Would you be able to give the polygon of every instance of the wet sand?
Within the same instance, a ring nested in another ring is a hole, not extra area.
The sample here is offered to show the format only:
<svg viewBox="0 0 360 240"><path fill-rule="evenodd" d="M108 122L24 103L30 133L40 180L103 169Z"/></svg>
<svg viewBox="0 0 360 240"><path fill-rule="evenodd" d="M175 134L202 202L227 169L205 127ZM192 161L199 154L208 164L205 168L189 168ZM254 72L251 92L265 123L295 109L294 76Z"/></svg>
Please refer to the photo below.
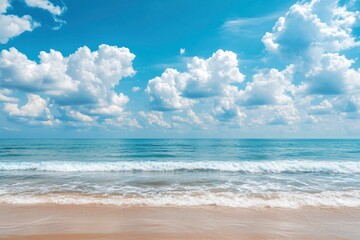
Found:
<svg viewBox="0 0 360 240"><path fill-rule="evenodd" d="M305 208L299 209L241 209L217 207L180 208L166 207L123 207L88 205L31 205L25 206L0 204L0 239L27 239L31 240L70 239L161 239L278 239L360 239L360 209L341 208L337 209Z"/></svg>

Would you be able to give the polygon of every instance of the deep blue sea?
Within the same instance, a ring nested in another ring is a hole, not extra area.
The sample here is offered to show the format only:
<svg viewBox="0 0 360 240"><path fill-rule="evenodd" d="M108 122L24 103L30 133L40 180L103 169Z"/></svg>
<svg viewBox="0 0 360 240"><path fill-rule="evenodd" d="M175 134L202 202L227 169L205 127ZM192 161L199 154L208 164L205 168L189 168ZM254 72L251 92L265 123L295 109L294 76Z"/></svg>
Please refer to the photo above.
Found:
<svg viewBox="0 0 360 240"><path fill-rule="evenodd" d="M268 140L170 139L133 139L129 140L99 139L84 139L70 140L48 139L44 140L32 139L15 140L3 139L0 143L0 202L15 204L107 204L125 206L218 206L245 208L260 208L269 207L294 208L314 206L319 207L360 207L360 140Z"/></svg>

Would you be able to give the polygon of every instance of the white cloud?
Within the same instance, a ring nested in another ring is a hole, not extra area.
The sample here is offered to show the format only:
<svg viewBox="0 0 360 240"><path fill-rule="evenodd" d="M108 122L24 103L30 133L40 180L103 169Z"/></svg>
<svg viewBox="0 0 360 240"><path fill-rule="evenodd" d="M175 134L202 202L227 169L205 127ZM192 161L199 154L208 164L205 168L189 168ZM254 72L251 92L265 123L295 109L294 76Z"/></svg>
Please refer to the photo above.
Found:
<svg viewBox="0 0 360 240"><path fill-rule="evenodd" d="M138 92L140 89L141 88L137 86L133 86L135 87L132 87L132 92Z"/></svg>
<svg viewBox="0 0 360 240"><path fill-rule="evenodd" d="M318 64L312 66L310 70L306 75L306 85L309 93L314 94L320 94L324 95L331 94L342 94L348 92L352 92L356 87L359 91L360 89L360 72L354 70L350 66L355 62L352 60L348 60L345 56L341 56L337 53L330 53L322 55Z"/></svg>
<svg viewBox="0 0 360 240"><path fill-rule="evenodd" d="M55 124L59 123L59 120L53 118L52 114L49 108L46 100L35 94L28 94L27 96L28 100L26 104L20 107L17 103L4 103L4 110L8 116L16 121L23 122L27 124L34 125L47 125L51 126Z"/></svg>
<svg viewBox="0 0 360 240"><path fill-rule="evenodd" d="M203 125L204 122L200 118L193 110L189 109L186 113L186 116L183 117L179 116L176 115L171 117L171 121L177 123L184 123L193 126L199 126Z"/></svg>
<svg viewBox="0 0 360 240"><path fill-rule="evenodd" d="M65 5L62 7L54 5L53 3L48 0L25 0L25 3L30 7L39 8L44 10L47 11L53 15L53 18L56 23L59 25L52 28L53 30L57 30L61 28L63 24L67 24L65 23L67 22L59 18L66 10L67 9Z"/></svg>
<svg viewBox="0 0 360 240"><path fill-rule="evenodd" d="M245 105L273 105L286 104L292 102L292 95L294 91L294 87L292 84L294 69L294 65L289 65L286 69L280 72L277 69L263 70L253 76L253 81L246 84L245 90L241 92L240 102Z"/></svg>
<svg viewBox="0 0 360 240"><path fill-rule="evenodd" d="M333 106L329 100L325 99L317 105L310 106L309 109L309 113L313 115L315 115L330 114L333 110Z"/></svg>
<svg viewBox="0 0 360 240"><path fill-rule="evenodd" d="M268 52L272 53L285 63L294 65L293 75L295 79L292 83L288 81L277 86L278 92L273 91L275 86L268 81L264 82L264 91L260 94L260 98L269 97L268 102L278 103L283 102L288 104L283 106L293 106L279 110L279 106L270 106L276 109L278 117L274 116L270 122L274 123L292 123L302 121L320 122L325 120L330 121L334 114L342 117L342 112L355 116L359 108L360 80L360 71L352 68L356 60L349 59L344 55L345 51L359 46L360 44L352 34L352 30L359 20L359 12L350 11L347 5L340 6L339 0L313 0L308 2L301 2L294 4L284 16L279 18L272 30L264 35L262 40ZM252 92L249 98L254 97ZM284 114L288 110L288 115Z"/></svg>
<svg viewBox="0 0 360 240"><path fill-rule="evenodd" d="M55 6L54 4L47 0L25 0L25 3L30 7L34 7L43 9L47 11L56 16L62 15L66 9L65 7Z"/></svg>
<svg viewBox="0 0 360 240"><path fill-rule="evenodd" d="M20 129L12 127L2 127L1 129L8 131L16 132L20 131Z"/></svg>
<svg viewBox="0 0 360 240"><path fill-rule="evenodd" d="M65 58L60 52L52 50L48 53L42 51L39 55L40 63L28 59L27 56L21 53L14 48L7 50L3 50L0 55L0 86L8 88L19 89L30 92L42 92L48 96L57 103L61 105L76 105L90 108L85 111L94 114L115 115L121 113L128 100L127 96L115 93L114 88L122 78L135 75L135 71L132 67L132 62L135 57L127 48L121 48L114 46L100 45L98 50L93 52L87 47L81 47L74 53Z"/></svg>
<svg viewBox="0 0 360 240"><path fill-rule="evenodd" d="M111 118L105 119L103 123L109 126L113 126L117 128L122 128L127 127L131 129L139 129L143 127L141 126L136 118L134 118L130 112L125 112L122 115Z"/></svg>
<svg viewBox="0 0 360 240"><path fill-rule="evenodd" d="M231 19L226 21L221 28L222 31L226 33L251 37L258 37L258 35L263 33L262 29L265 25L271 21L272 21L279 17L279 13L275 13L270 15L260 17L246 18L239 18Z"/></svg>
<svg viewBox="0 0 360 240"><path fill-rule="evenodd" d="M41 25L40 24L32 20L31 16L27 15L25 15L21 17L15 16L17 15L6 14L7 9L11 6L10 5L9 0L0 0L0 27L1 25L0 32L0 43L4 44L8 42L11 38L15 37L25 32L26 31L30 31L30 32L37 27Z"/></svg>
<svg viewBox="0 0 360 240"><path fill-rule="evenodd" d="M114 116L122 114L126 104L128 103L129 99L129 98L122 93L119 94L113 93L110 101L106 103L106 105L103 104L95 107L89 111L92 114L107 116Z"/></svg>
<svg viewBox="0 0 360 240"><path fill-rule="evenodd" d="M182 55L185 54L186 50L185 48L180 48L179 52L181 56Z"/></svg>
<svg viewBox="0 0 360 240"><path fill-rule="evenodd" d="M13 88L29 91L44 91L51 95L62 95L66 94L65 91L75 90L77 88L78 82L72 80L72 78L66 74L67 68L67 61L60 52L52 50L48 53L44 52L39 53L40 63L39 65L34 61L29 60L26 55L22 54L16 48L10 48L10 50L2 50L0 56L0 85L4 87Z"/></svg>
<svg viewBox="0 0 360 240"><path fill-rule="evenodd" d="M0 14L1 14L5 13L8 8L10 7L10 3L9 0L0 0Z"/></svg>
<svg viewBox="0 0 360 240"><path fill-rule="evenodd" d="M67 111L67 115L72 118L79 121L84 122L92 122L96 120L94 118L84 114L78 111L77 111L70 109Z"/></svg>
<svg viewBox="0 0 360 240"><path fill-rule="evenodd" d="M46 111L51 114L49 109L56 113L58 118L67 121L76 121L76 127L82 122L86 125L93 122L106 122L106 119L114 119L126 114L124 110L129 100L127 96L122 93L116 93L115 88L123 77L130 77L134 75L135 71L132 66L132 62L135 57L127 48L121 48L114 46L100 45L97 51L92 51L87 47L81 47L74 53L64 57L61 52L50 50L50 52L40 52L39 57L39 62L28 59L26 55L20 53L17 49L3 50L0 55L0 87L24 91L30 93L29 103L20 108L15 104L5 104L5 109L9 116L21 118L28 117L32 117L28 114L38 115L36 111L28 112L25 110L35 106L34 96L38 96L31 93L38 93L48 98L51 103L51 107L46 107ZM4 93L2 89L0 100L9 102L17 99L9 97L11 92ZM40 104L42 101L38 98L36 102ZM49 116L47 119L55 123Z"/></svg>
<svg viewBox="0 0 360 240"><path fill-rule="evenodd" d="M174 69L166 69L160 77L156 77L148 81L147 87L145 91L150 97L150 101L154 109L159 110L174 110L178 109L185 108L193 104L196 101L182 97L182 93L181 91L184 87L184 82L186 82L189 77L189 73L181 73Z"/></svg>
<svg viewBox="0 0 360 240"><path fill-rule="evenodd" d="M302 120L301 115L301 114L298 110L294 104L286 104L288 105L270 106L266 106L267 110L270 112L269 116L273 115L273 116L268 122L268 124L273 125L292 125L298 123Z"/></svg>
<svg viewBox="0 0 360 240"><path fill-rule="evenodd" d="M213 112L216 119L218 120L227 122L233 120L233 119L237 120L241 120L241 119L246 117L246 114L242 113L239 106L239 101L240 93L237 87L233 86L228 86L225 90L223 96L215 99L214 103Z"/></svg>
<svg viewBox="0 0 360 240"><path fill-rule="evenodd" d="M230 51L217 50L211 57L207 59L203 59L198 57L194 57L187 66L189 70L190 77L183 83L184 86L183 95L192 98L203 98L222 95L224 90L228 85L232 84L241 83L244 79L244 75L239 71L238 64L237 55Z"/></svg>
<svg viewBox="0 0 360 240"><path fill-rule="evenodd" d="M47 101L39 96L39 95L32 94L28 94L28 101L26 104L19 108L18 104L16 103L5 103L4 105L4 109L10 116L29 117L38 117L45 113L45 115L48 111L47 105Z"/></svg>
<svg viewBox="0 0 360 240"><path fill-rule="evenodd" d="M12 91L8 89L0 89L0 102L17 102L18 100L18 99L11 97L7 96L9 95L13 92Z"/></svg>
<svg viewBox="0 0 360 240"><path fill-rule="evenodd" d="M312 0L311 2L299 3L294 4L284 16L279 18L271 32L267 32L264 36L262 40L265 45L266 49L270 52L279 54L284 57L297 60L308 61L315 61L317 56L322 53L336 52L360 45L352 35L352 29L358 17L358 12L347 11L346 6L340 7L337 0Z"/></svg>
<svg viewBox="0 0 360 240"><path fill-rule="evenodd" d="M163 112L155 111L147 112L142 111L138 112L138 113L141 118L142 118L146 121L148 125L156 126L160 127L169 128L171 127L171 124L170 124L163 119Z"/></svg>
<svg viewBox="0 0 360 240"><path fill-rule="evenodd" d="M242 82L244 78L238 67L238 62L236 54L230 51L219 50L206 60L198 57L195 57L187 64L188 72L179 72L174 69L166 69L162 75L153 79L149 80L146 90L150 97L150 101L154 109L161 110L173 110L187 108L196 102L196 99L216 97L224 95L227 87L232 84L237 84Z"/></svg>

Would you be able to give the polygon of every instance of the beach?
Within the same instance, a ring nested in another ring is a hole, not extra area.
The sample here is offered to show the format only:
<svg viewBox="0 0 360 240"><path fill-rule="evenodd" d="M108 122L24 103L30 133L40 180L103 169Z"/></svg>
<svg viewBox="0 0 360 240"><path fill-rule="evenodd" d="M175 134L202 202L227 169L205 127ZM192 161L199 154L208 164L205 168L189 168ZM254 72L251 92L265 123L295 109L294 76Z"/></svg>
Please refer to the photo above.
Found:
<svg viewBox="0 0 360 240"><path fill-rule="evenodd" d="M337 209L306 208L298 209L247 209L216 207L199 207L195 208L177 207L126 207L91 205L76 206L72 205L17 205L1 204L0 209L0 233L1 239L114 239L325 239L360 239L360 234L358 230L360 226L360 209L349 209L345 208Z"/></svg>
<svg viewBox="0 0 360 240"><path fill-rule="evenodd" d="M35 140L1 140L0 151L0 234L2 239L327 239L360 239L360 181L359 140L222 140L210 139L196 140L178 139L172 140L150 139L126 140L93 139L71 140Z"/></svg>

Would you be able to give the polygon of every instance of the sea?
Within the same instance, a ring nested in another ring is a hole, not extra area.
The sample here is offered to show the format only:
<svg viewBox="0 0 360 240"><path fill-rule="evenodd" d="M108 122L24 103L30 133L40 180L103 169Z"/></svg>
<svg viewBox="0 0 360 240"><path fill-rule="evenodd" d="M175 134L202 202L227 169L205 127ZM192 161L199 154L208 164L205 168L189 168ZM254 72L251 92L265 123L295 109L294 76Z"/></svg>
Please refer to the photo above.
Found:
<svg viewBox="0 0 360 240"><path fill-rule="evenodd" d="M137 206L172 207L188 207L217 206L235 208L295 208L310 207L333 208L360 208L360 140L332 140L256 139L0 139L0 204L80 204L114 205L125 207Z"/></svg>

